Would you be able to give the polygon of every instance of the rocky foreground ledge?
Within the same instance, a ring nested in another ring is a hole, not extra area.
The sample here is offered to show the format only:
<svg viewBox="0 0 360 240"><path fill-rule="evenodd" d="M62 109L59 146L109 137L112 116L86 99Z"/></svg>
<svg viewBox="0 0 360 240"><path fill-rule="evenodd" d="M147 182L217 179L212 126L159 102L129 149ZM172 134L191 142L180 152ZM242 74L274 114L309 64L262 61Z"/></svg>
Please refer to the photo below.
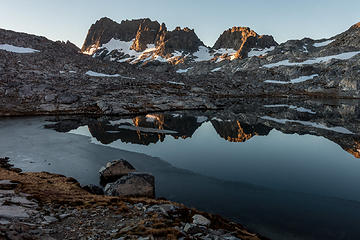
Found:
<svg viewBox="0 0 360 240"><path fill-rule="evenodd" d="M74 179L60 175L42 172L38 173L21 173L20 169L12 168L7 158L1 158L0 163L0 239L235 239L257 240L265 238L246 230L243 226L226 220L218 216L187 208L183 205L165 200L142 198L127 198L93 195L81 188L79 183Z"/></svg>

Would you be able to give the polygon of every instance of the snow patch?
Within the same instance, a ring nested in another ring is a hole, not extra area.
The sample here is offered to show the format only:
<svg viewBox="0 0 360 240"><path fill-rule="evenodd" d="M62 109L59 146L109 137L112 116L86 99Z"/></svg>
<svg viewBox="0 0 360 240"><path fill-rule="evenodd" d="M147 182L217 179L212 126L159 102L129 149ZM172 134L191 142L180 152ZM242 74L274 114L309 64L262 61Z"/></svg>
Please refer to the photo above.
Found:
<svg viewBox="0 0 360 240"><path fill-rule="evenodd" d="M179 74L188 72L189 70L193 68L194 67L190 67L186 69L179 69L175 72L178 73L179 73Z"/></svg>
<svg viewBox="0 0 360 240"><path fill-rule="evenodd" d="M315 43L312 45L315 47L322 47L326 46L336 40L334 39L332 40L326 40L321 42Z"/></svg>
<svg viewBox="0 0 360 240"><path fill-rule="evenodd" d="M211 72L216 72L221 70L221 67L217 67L219 68L212 69Z"/></svg>
<svg viewBox="0 0 360 240"><path fill-rule="evenodd" d="M193 61L197 62L206 61L210 61L213 57L213 55L211 55L208 48L204 46L200 46L197 52L193 53L193 55L195 58L195 60Z"/></svg>
<svg viewBox="0 0 360 240"><path fill-rule="evenodd" d="M261 49L252 48L250 52L248 53L248 57L259 56L264 56L268 54L268 52L273 51L275 48L275 46L272 46L272 47Z"/></svg>
<svg viewBox="0 0 360 240"><path fill-rule="evenodd" d="M23 54L30 53L34 53L39 52L41 51L30 48L27 48L15 46L7 44L0 44L0 50L4 50L8 52L19 53Z"/></svg>
<svg viewBox="0 0 360 240"><path fill-rule="evenodd" d="M318 74L312 74L314 75L306 76L301 76L297 78L293 79L292 79L289 81L293 84L302 82L307 81L319 76Z"/></svg>
<svg viewBox="0 0 360 240"><path fill-rule="evenodd" d="M271 68L281 66L290 66L309 65L318 63L322 63L330 61L332 59L346 60L351 58L359 54L360 52L360 51L356 51L352 52L348 52L335 55L328 56L311 59L301 62L290 62L289 60L285 60L275 63L263 65L263 67L267 68Z"/></svg>
<svg viewBox="0 0 360 240"><path fill-rule="evenodd" d="M114 74L112 75L100 73L92 71L87 71L85 74L89 76L96 77L117 77L129 79L136 79L134 78L124 76L122 76L119 74Z"/></svg>
<svg viewBox="0 0 360 240"><path fill-rule="evenodd" d="M181 82L167 81L168 83L176 85L185 85L185 84Z"/></svg>
<svg viewBox="0 0 360 240"><path fill-rule="evenodd" d="M318 77L320 75L316 74L312 74L314 75L306 76L301 76L297 78L293 79L292 79L289 81L284 81L268 80L263 81L266 83L283 84L294 84L299 83L313 79L314 77Z"/></svg>

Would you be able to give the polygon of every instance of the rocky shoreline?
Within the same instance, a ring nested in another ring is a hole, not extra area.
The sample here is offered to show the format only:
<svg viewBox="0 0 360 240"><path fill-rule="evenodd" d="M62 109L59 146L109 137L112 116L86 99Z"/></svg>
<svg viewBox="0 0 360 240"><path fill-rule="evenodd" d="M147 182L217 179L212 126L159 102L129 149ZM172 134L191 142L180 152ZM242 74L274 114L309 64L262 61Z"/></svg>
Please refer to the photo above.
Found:
<svg viewBox="0 0 360 240"><path fill-rule="evenodd" d="M161 199L112 197L91 194L80 187L79 183L74 179L60 175L43 172L39 173L22 173L20 169L13 169L7 158L2 158L0 172L0 237L6 239L235 239L267 239L250 232L240 225L226 220L218 216L185 207L184 205Z"/></svg>

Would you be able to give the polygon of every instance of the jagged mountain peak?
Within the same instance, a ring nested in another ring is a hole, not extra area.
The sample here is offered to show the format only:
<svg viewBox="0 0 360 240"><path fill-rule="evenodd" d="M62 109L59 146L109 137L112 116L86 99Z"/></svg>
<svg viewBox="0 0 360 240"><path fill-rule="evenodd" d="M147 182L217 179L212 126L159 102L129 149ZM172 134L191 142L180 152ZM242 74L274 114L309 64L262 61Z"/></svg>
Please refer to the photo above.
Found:
<svg viewBox="0 0 360 240"><path fill-rule="evenodd" d="M264 49L279 45L272 36L266 35L261 35L257 34L254 30L252 30L248 27L237 27L235 26L223 32L218 39L214 45L213 49L232 49L236 51L235 58L242 58L247 57L249 52L253 49Z"/></svg>
<svg viewBox="0 0 360 240"><path fill-rule="evenodd" d="M132 40L136 38L139 30L144 31L158 31L160 27L159 23L148 18L128 20L124 20L119 23L116 22L107 17L103 17L95 22L95 24L91 25L84 43L81 50L85 53L92 54L102 45L108 43L112 38L127 42ZM140 49L144 46L138 45L140 46L134 45L133 48L136 49Z"/></svg>
<svg viewBox="0 0 360 240"><path fill-rule="evenodd" d="M118 61L130 61L134 63L151 59L163 61L166 61L166 58L177 58L184 53L192 53L198 51L199 47L204 45L202 41L197 37L194 30L187 27L183 28L177 27L173 30L169 31L164 23L161 24L148 18L131 20L123 20L120 24L108 18L103 18L95 22L90 28L82 49L82 53L93 55L97 57L114 59Z"/></svg>

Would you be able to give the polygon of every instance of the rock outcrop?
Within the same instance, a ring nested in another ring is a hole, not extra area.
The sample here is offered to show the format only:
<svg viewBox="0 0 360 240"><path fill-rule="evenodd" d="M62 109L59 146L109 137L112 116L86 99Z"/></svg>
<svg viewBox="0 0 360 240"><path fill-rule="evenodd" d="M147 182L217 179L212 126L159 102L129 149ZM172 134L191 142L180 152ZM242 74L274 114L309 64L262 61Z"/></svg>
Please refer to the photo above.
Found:
<svg viewBox="0 0 360 240"><path fill-rule="evenodd" d="M103 168L99 171L102 182L107 183L112 181L113 180L114 181L132 172L135 172L136 170L128 161L121 159L122 160L117 160L107 163L106 167Z"/></svg>
<svg viewBox="0 0 360 240"><path fill-rule="evenodd" d="M164 30L163 31L164 27L166 32L166 26L165 28L164 24L160 26L159 22L154 21L154 22L149 19L144 19L144 20L140 25L137 31L136 35L135 40L131 48L132 49L139 52L144 50L147 49L148 44L154 44L160 37Z"/></svg>
<svg viewBox="0 0 360 240"><path fill-rule="evenodd" d="M112 196L135 197L142 197L155 198L155 179L152 175L145 173L129 173L129 174L121 178L115 182L107 184L104 191L105 195Z"/></svg>
<svg viewBox="0 0 360 240"><path fill-rule="evenodd" d="M226 30L218 39L215 44L213 48L216 49L226 48L227 49L233 49L237 51L235 58L244 58L248 56L248 52L253 48L258 49L270 48L270 47L278 45L272 36L266 35L259 35L254 31L247 27L233 27L233 28Z"/></svg>
<svg viewBox="0 0 360 240"><path fill-rule="evenodd" d="M203 42L198 38L193 29L186 28L182 29L179 27L172 31L164 31L160 38L155 45L158 47L158 55L165 56L174 52L175 51L183 51L192 53L198 51L199 46L204 46Z"/></svg>

